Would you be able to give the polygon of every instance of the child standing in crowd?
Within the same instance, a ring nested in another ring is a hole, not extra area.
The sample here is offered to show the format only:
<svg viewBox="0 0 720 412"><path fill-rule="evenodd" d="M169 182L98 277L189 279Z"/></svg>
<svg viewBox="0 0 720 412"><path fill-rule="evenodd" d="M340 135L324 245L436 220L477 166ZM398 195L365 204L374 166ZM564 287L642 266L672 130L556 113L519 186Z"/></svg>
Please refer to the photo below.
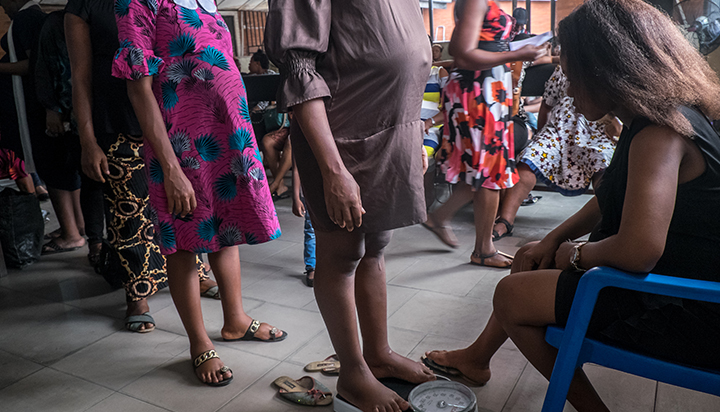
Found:
<svg viewBox="0 0 720 412"><path fill-rule="evenodd" d="M315 232L309 214L306 209L305 199L301 192L299 173L296 168L293 172L293 202L292 211L296 216L304 218L304 248L303 252L305 268L305 282L308 287L314 287L314 277L316 261L315 252Z"/></svg>
<svg viewBox="0 0 720 412"><path fill-rule="evenodd" d="M238 244L267 242L280 236L279 225L251 125L245 91L239 71L232 61L232 44L230 34L213 0L162 0L156 1L125 0L116 2L115 9L120 45L113 64L113 76L128 80L128 93L146 140L145 159L149 174L150 208L161 250L167 260L167 270L172 296L190 341L190 349L198 379L211 386L225 386L233 379L232 372L219 358L204 327L198 287L195 277L195 253L206 253L216 275L222 298L224 321L221 336L226 341L253 340L274 342L286 339L287 333L248 317L243 308Z"/></svg>

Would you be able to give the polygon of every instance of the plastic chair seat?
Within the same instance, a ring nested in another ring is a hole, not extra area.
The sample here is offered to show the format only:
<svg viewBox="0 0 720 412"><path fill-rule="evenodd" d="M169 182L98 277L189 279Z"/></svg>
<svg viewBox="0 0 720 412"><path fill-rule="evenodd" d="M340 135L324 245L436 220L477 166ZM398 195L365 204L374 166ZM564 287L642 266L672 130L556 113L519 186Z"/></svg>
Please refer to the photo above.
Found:
<svg viewBox="0 0 720 412"><path fill-rule="evenodd" d="M559 350L543 406L542 412L558 412L563 410L569 386L577 368L581 368L584 363L592 363L650 379L667 383L720 396L720 371L692 367L662 360L607 344L585 336L588 324L600 290L606 287L615 287L676 297L720 303L720 283L652 274L636 275L605 267L598 267L587 271L580 280L566 328L555 326L548 326L545 338L547 342Z"/></svg>

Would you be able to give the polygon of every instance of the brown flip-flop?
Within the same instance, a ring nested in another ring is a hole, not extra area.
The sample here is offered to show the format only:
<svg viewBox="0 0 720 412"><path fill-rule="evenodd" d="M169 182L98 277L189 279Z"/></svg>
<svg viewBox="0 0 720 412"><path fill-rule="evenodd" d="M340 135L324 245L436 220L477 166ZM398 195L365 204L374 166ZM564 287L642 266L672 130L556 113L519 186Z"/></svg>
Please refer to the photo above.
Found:
<svg viewBox="0 0 720 412"><path fill-rule="evenodd" d="M338 359L336 354L334 354L321 361L316 361L308 364L303 368L307 372L313 372L322 371L326 369L333 368L340 369L340 363Z"/></svg>
<svg viewBox="0 0 720 412"><path fill-rule="evenodd" d="M486 385L483 383L477 382L471 379L466 376L459 370L453 367L442 365L429 358L425 354L421 358L422 362L428 367L433 370L456 378L460 378L469 383L473 386L480 387Z"/></svg>

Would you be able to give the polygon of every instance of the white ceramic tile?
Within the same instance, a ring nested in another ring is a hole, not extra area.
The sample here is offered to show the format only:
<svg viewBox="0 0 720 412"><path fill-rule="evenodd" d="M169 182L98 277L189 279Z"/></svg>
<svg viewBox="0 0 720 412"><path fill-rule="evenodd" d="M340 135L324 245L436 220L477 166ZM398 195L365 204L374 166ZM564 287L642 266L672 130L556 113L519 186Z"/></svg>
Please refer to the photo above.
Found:
<svg viewBox="0 0 720 412"><path fill-rule="evenodd" d="M455 260L439 259L418 261L392 280L390 284L398 286L403 286L428 291L459 296L465 296L489 271L493 270L465 263L460 263ZM509 272L509 268L504 271Z"/></svg>
<svg viewBox="0 0 720 412"><path fill-rule="evenodd" d="M233 369L234 379L230 384L224 387L216 388L208 386L199 381L194 372L190 358L189 351L181 354L122 389L121 393L172 411L183 412L214 412L233 398L279 363L280 362L231 348L215 346L224 364Z"/></svg>
<svg viewBox="0 0 720 412"><path fill-rule="evenodd" d="M414 296L389 318L389 325L421 332L452 336L461 340L473 341L477 337L489 318L492 308L492 304L471 298L451 296L439 293L421 291Z"/></svg>
<svg viewBox="0 0 720 412"><path fill-rule="evenodd" d="M548 385L547 381L532 365L528 363L503 409L502 412L535 412L541 410ZM567 401L563 410L565 412L577 412Z"/></svg>
<svg viewBox="0 0 720 412"><path fill-rule="evenodd" d="M243 295L253 299L274 303L280 305L298 308L302 308L315 299L313 289L306 286L301 280L305 277L300 273L291 269L282 269L277 272L247 287L243 287Z"/></svg>
<svg viewBox="0 0 720 412"><path fill-rule="evenodd" d="M118 321L96 314L76 309L70 309L53 317L45 319L41 322L36 321L23 324L17 324L6 333L0 334L0 349L22 356L27 359L38 363L49 364L70 354L119 330L121 326Z"/></svg>
<svg viewBox="0 0 720 412"><path fill-rule="evenodd" d="M21 412L49 411L58 412L72 412L83 411L110 396L113 392L106 388L54 370L50 368L45 368L0 391L0 404L4 411Z"/></svg>
<svg viewBox="0 0 720 412"><path fill-rule="evenodd" d="M618 411L622 410L642 412L653 412L656 395L657 381L655 381L618 371L591 364L588 364L582 367L589 379L608 408L612 411Z"/></svg>
<svg viewBox="0 0 720 412"><path fill-rule="evenodd" d="M114 393L114 394L95 405L85 412L126 412L130 411L137 412L162 412L167 411L167 409L161 408L128 396L118 393Z"/></svg>
<svg viewBox="0 0 720 412"><path fill-rule="evenodd" d="M655 412L684 412L688 411L697 412L715 412L720 411L720 397L713 395L662 383L658 383Z"/></svg>
<svg viewBox="0 0 720 412"><path fill-rule="evenodd" d="M43 368L43 366L25 359L17 355L15 355L2 351L0 351L0 379L0 389L4 388L34 373Z"/></svg>
<svg viewBox="0 0 720 412"><path fill-rule="evenodd" d="M113 334L65 358L53 365L55 369L113 389L118 390L168 361L189 348L188 338L159 330L143 334L121 331Z"/></svg>

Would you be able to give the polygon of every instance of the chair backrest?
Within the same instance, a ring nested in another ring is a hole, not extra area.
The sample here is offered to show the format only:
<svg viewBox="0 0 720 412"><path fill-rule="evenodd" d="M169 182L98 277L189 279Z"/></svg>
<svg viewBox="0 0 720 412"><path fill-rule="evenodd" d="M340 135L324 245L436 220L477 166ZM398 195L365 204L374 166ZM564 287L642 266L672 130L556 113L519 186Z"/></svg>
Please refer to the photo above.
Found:
<svg viewBox="0 0 720 412"><path fill-rule="evenodd" d="M542 410L544 412L558 412L563 410L569 386L576 369L589 362L671 384L709 393L720 396L720 371L705 370L664 361L602 343L586 337L587 327L600 291L606 287L615 287L675 297L720 303L720 283L652 274L644 275L636 275L605 267L599 267L587 271L580 280L567 324L565 329L554 326L548 327L545 339L559 350Z"/></svg>

